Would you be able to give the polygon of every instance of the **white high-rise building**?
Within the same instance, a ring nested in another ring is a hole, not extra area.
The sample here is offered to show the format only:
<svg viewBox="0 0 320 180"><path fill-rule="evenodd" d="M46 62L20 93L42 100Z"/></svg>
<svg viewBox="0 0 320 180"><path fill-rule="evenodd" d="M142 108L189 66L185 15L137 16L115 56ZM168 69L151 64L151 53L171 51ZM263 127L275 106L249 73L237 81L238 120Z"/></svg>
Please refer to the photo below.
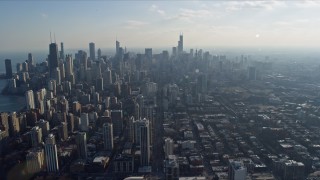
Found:
<svg viewBox="0 0 320 180"><path fill-rule="evenodd" d="M35 109L35 104L33 91L32 90L28 90L25 94L27 106L27 110L34 109Z"/></svg>
<svg viewBox="0 0 320 180"><path fill-rule="evenodd" d="M89 118L88 113L81 113L81 118L80 116L81 120L80 129L83 131L88 131L89 129Z"/></svg>
<svg viewBox="0 0 320 180"><path fill-rule="evenodd" d="M173 155L174 143L172 139L170 138L166 138L165 141L165 156L168 157L169 155Z"/></svg>
<svg viewBox="0 0 320 180"><path fill-rule="evenodd" d="M84 132L79 132L76 136L76 141L78 154L79 158L84 159L88 158L87 157L87 146L86 133Z"/></svg>
<svg viewBox="0 0 320 180"><path fill-rule="evenodd" d="M61 77L60 68L58 67L54 69L53 76L56 81L56 84L59 85L61 84Z"/></svg>
<svg viewBox="0 0 320 180"><path fill-rule="evenodd" d="M104 123L103 126L103 132L104 146L105 150L112 151L113 147L113 127L112 123Z"/></svg>
<svg viewBox="0 0 320 180"><path fill-rule="evenodd" d="M45 148L45 154L47 169L48 172L58 172L59 170L58 157L57 152L57 148L55 138L53 134L49 134L47 138L46 137Z"/></svg>

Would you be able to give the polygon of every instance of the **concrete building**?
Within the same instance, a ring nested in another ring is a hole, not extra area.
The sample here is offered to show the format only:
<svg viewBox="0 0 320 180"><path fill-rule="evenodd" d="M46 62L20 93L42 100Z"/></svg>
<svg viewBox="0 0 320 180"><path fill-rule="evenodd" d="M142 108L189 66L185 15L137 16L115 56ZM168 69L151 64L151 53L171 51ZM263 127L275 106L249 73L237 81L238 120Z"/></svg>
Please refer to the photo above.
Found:
<svg viewBox="0 0 320 180"><path fill-rule="evenodd" d="M58 157L57 152L57 148L55 138L53 134L49 134L47 138L46 137L45 148L45 154L47 170L49 172L58 172L59 170Z"/></svg>

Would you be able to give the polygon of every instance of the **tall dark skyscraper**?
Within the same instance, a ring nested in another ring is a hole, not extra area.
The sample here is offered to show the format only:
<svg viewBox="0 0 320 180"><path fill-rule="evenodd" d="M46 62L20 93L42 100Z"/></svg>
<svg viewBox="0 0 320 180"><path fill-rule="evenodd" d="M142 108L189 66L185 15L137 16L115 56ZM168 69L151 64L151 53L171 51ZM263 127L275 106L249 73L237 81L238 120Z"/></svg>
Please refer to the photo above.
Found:
<svg viewBox="0 0 320 180"><path fill-rule="evenodd" d="M65 59L64 54L64 45L62 41L61 43L61 48L60 55L60 59L64 59L63 60Z"/></svg>
<svg viewBox="0 0 320 180"><path fill-rule="evenodd" d="M183 51L183 34L180 34L178 44L178 54L181 54Z"/></svg>
<svg viewBox="0 0 320 180"><path fill-rule="evenodd" d="M49 62L48 61L49 65L49 71L50 77L54 77L53 76L55 70L58 66L58 45L55 43L51 43L49 46L49 54L48 58Z"/></svg>
<svg viewBox="0 0 320 180"><path fill-rule="evenodd" d="M89 44L90 58L91 60L95 60L95 44L92 42L90 43Z"/></svg>
<svg viewBox="0 0 320 180"><path fill-rule="evenodd" d="M118 41L116 41L116 55L120 54L119 53L120 46L120 42Z"/></svg>
<svg viewBox="0 0 320 180"><path fill-rule="evenodd" d="M11 78L12 76L12 67L11 60L9 59L5 59L5 64L6 72L6 76L7 78Z"/></svg>

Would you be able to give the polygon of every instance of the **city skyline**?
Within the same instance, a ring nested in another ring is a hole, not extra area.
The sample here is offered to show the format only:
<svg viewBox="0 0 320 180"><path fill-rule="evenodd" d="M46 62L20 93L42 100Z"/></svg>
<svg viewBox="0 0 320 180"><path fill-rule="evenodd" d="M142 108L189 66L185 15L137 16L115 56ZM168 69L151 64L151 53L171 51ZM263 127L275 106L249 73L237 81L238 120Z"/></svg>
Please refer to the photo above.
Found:
<svg viewBox="0 0 320 180"><path fill-rule="evenodd" d="M185 41L190 47L221 46L263 46L298 47L318 47L319 38L316 37L319 29L319 16L320 1L296 1L292 2L284 1L216 1L212 2L204 1L177 1L173 2L163 1L123 1L119 2L111 1L106 2L98 1L79 1L58 2L52 1L40 2L36 1L20 2L13 2L5 1L0 8L3 26L0 30L4 42L11 42L0 45L1 51L12 51L19 50L26 51L47 49L43 46L50 41L50 32L56 35L56 42L64 42L68 48L75 48L88 47L88 42L95 42L97 48L112 48L116 39L128 48L143 47L171 47L176 45L176 35L182 32L186 36Z"/></svg>

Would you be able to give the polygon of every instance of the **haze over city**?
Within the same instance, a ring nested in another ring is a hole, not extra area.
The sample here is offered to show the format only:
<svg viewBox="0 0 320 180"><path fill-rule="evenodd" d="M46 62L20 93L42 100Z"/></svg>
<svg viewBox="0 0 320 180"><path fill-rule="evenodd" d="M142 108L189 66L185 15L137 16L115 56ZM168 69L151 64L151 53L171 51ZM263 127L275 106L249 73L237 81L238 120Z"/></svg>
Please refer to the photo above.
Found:
<svg viewBox="0 0 320 180"><path fill-rule="evenodd" d="M0 32L1 42L8 42L0 44L0 51L19 51L44 50L44 44L50 43L49 32L55 34L57 41L64 41L68 48L81 48L86 47L87 43L93 41L102 48L112 48L116 38L122 41L128 48L145 47L167 47L176 44L175 37L181 32L186 35L185 41L190 48L217 47L223 46L232 47L242 47L246 46L253 47L319 47L320 38L317 34L320 30L320 2L311 0L291 1L273 1L118 1L12 1L1 1L0 14L1 25Z"/></svg>

